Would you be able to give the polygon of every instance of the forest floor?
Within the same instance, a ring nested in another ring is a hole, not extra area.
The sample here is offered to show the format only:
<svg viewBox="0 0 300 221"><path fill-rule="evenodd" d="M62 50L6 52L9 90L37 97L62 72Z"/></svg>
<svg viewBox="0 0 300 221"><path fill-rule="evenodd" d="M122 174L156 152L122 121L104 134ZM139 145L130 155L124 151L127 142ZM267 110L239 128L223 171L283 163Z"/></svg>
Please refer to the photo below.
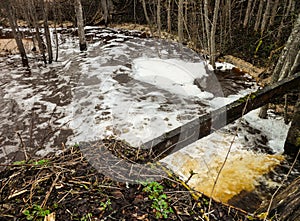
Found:
<svg viewBox="0 0 300 221"><path fill-rule="evenodd" d="M176 176L170 172L168 176L154 182L145 182L133 184L114 181L95 170L86 160L77 146L67 149L58 156L51 155L38 160L17 162L12 165L6 166L4 171L0 173L1 181L0 214L1 220L100 220L158 220L162 219L175 220L259 220L241 210L213 201L209 207L211 199L188 188L186 184ZM133 152L124 152L124 143L116 143L115 147L120 151L118 155L138 161ZM143 159L148 156L143 155Z"/></svg>

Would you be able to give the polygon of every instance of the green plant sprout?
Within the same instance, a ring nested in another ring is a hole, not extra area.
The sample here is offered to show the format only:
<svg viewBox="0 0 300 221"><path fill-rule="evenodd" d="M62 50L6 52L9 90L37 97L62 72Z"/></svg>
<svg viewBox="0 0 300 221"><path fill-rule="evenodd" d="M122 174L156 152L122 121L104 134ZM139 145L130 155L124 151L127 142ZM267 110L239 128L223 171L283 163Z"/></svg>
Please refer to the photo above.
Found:
<svg viewBox="0 0 300 221"><path fill-rule="evenodd" d="M100 205L102 210L104 210L109 209L107 210L112 210L111 203L110 199L109 199L105 202L101 202Z"/></svg>
<svg viewBox="0 0 300 221"><path fill-rule="evenodd" d="M164 187L160 184L157 182L153 182L147 183L143 182L142 185L145 186L143 190L143 191L148 193L149 194L148 196L152 201L151 209L152 207L156 212L156 218L168 218L168 214L170 213L174 213L173 209L169 206L168 200L166 194L163 193L163 191Z"/></svg>
<svg viewBox="0 0 300 221"><path fill-rule="evenodd" d="M80 221L90 221L92 217L92 213L89 213L87 214L82 217L81 217Z"/></svg>
<svg viewBox="0 0 300 221"><path fill-rule="evenodd" d="M50 215L50 210L42 208L41 206L34 204L31 209L27 209L23 211L23 213L26 217L27 220L36 220L40 221L44 220L44 217L48 215L49 213Z"/></svg>

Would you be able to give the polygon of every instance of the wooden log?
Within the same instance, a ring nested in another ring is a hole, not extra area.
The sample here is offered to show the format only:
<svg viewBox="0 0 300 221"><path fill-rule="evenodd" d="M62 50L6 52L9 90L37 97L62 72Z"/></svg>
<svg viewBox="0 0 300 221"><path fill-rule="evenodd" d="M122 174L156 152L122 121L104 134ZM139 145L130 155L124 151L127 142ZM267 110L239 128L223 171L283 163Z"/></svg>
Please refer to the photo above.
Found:
<svg viewBox="0 0 300 221"><path fill-rule="evenodd" d="M288 134L285 142L284 149L284 153L289 155L292 156L296 156L297 152L298 153L300 146L300 94L299 92L298 99L296 105L295 104L294 114ZM298 160L300 161L299 157Z"/></svg>
<svg viewBox="0 0 300 221"><path fill-rule="evenodd" d="M300 219L300 186L300 177L299 177L295 180L285 188L282 192L275 196L274 200L271 203L270 211L268 215L269 218L272 219L271 217L275 218L275 220L286 221L299 221ZM268 208L270 202L266 202L257 210L257 214L266 212Z"/></svg>
<svg viewBox="0 0 300 221"><path fill-rule="evenodd" d="M238 100L218 109L212 111L199 117L184 125L167 132L160 136L155 138L152 140L144 143L144 148L151 149L156 157L154 160L160 159L172 152L174 152L204 137L241 117L242 115L260 107L267 103L271 102L278 97L283 95L288 92L295 89L299 89L300 81L300 72L281 81L265 87L253 93L249 94Z"/></svg>

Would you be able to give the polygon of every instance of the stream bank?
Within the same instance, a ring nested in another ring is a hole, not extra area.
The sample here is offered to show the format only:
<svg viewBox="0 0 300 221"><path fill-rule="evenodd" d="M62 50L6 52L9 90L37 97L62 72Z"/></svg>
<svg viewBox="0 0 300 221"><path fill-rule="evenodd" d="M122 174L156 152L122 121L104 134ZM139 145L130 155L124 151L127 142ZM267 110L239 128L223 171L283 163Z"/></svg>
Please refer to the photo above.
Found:
<svg viewBox="0 0 300 221"><path fill-rule="evenodd" d="M169 130L190 120L195 116L202 114L210 108L215 108L233 99L237 99L241 96L257 87L254 80L244 73L238 75L232 71L220 71L216 74L223 96L214 96L194 86L191 76L196 73L187 70L194 65L201 71L205 70L205 62L201 56L187 48L181 49L179 44L170 41L148 38L148 34L132 31L87 27L90 38L90 48L87 53L79 53L74 29L60 29L61 41L59 46L61 58L59 62L47 67L43 67L36 56L31 55L30 59L35 62L30 73L26 72L18 63L18 56L9 56L1 59L1 74L5 77L1 79L2 108L1 118L2 128L1 135L2 161L6 163L13 161L20 161L24 159L23 146L32 157L39 155L45 156L49 153L60 153L66 144L70 146L77 142L98 139L112 135L120 139L124 139L136 146L165 130ZM262 160L260 165L264 165L263 174L273 170L283 160L282 156L274 155L274 150L267 144L271 139L270 134L265 134L251 126L247 128L247 120L240 136L241 143L236 143L236 153L247 153L243 155L236 155L232 162L236 162L243 158L259 158L255 154L259 153ZM223 139L211 141L203 140L203 146L198 148L198 158L202 158L203 154L208 145L212 147L206 154L203 169L211 159L216 159L211 163L214 172L219 169L236 125L232 125L220 133L214 134ZM175 68L175 72L187 77L186 85L181 85L170 77L166 78L168 82L163 85L157 79L169 70L170 65ZM191 153L184 155L188 165L193 164L197 166L202 165L199 161L195 160ZM185 169L185 181L191 169L199 174L206 174L208 171L200 172L191 167ZM161 75L154 75L152 67L159 67L164 71ZM251 187L261 181L254 177L254 181L249 181ZM235 199L230 203L238 205L242 199ZM142 74L141 69L151 75L148 79ZM194 90L187 93L185 86ZM230 192L230 186L239 186L231 183L227 187ZM273 179L279 179L285 174L281 174ZM236 194L245 195L240 189ZM232 163L233 168L242 167ZM200 72L200 77L205 77L205 73ZM231 195L224 200L230 202ZM179 173L178 168L172 171ZM251 207L252 212L257 205ZM170 90L164 90L166 85ZM211 176L205 179L211 181ZM174 58L176 63L181 65L174 65ZM209 188L205 194L209 195ZM280 136L281 141L285 138ZM177 86L175 91L173 85ZM236 181L235 177L230 179Z"/></svg>

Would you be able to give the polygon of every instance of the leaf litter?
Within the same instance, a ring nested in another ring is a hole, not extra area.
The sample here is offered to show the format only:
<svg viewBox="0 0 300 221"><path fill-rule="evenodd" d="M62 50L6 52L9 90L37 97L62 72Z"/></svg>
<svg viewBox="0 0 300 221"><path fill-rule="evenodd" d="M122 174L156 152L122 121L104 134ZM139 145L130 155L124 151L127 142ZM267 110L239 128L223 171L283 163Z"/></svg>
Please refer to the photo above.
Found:
<svg viewBox="0 0 300 221"><path fill-rule="evenodd" d="M30 216L23 211L29 211L32 213L37 207L42 211L49 210L49 215L54 220L156 220L165 219L161 216L157 216L157 212L153 205L153 199L150 199L148 192L144 191L145 184L120 182L115 181L96 170L88 162L84 157L79 147L72 147L65 150L57 156L51 155L42 159L47 159L46 163L23 162L23 164L15 164L7 166L5 170L0 173L1 181L1 197L0 214L1 220L26 220ZM207 211L208 207L209 198L196 191L188 188L184 181L180 180L176 175L164 168L168 173L165 177L157 181L158 185L163 186L163 193L166 197L166 202L173 212L167 213L166 220L207 220L208 214L211 220L247 220L249 215L245 212L239 209L216 202L213 202L211 211ZM140 159L136 159L136 154L128 154L124 152L124 147L130 150L135 150L126 143L109 140L101 143L106 148L110 148L113 144L115 149L114 154L118 154L121 159L126 155L126 160L138 161L150 156L141 155ZM43 217L38 215L38 213L34 213L33 220L43 220Z"/></svg>

